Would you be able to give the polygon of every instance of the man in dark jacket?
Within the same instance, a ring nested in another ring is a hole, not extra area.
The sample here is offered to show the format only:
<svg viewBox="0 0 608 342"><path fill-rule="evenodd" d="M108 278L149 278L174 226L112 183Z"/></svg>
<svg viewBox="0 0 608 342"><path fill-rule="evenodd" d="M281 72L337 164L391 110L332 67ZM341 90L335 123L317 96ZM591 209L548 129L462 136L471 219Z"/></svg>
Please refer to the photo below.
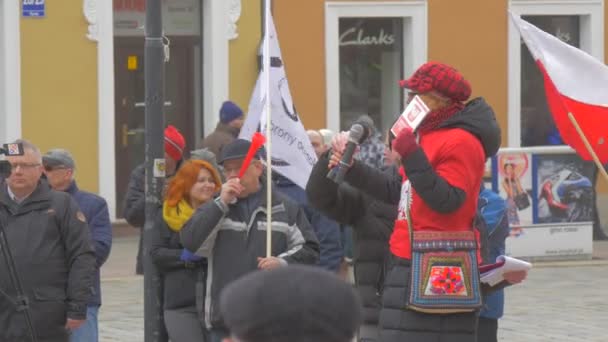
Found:
<svg viewBox="0 0 608 342"><path fill-rule="evenodd" d="M397 213L397 205L382 202L345 183L340 186L326 177L328 170L328 153L320 157L312 172L307 185L307 193L312 205L334 220L352 227L354 240L353 255L355 284L359 292L363 306L363 321L359 331L359 341L375 341L379 338L377 328L381 303L380 297L384 276L385 263L389 253L388 242ZM396 177L396 167L390 167L385 170L391 173Z"/></svg>
<svg viewBox="0 0 608 342"><path fill-rule="evenodd" d="M288 179L276 173L273 173L273 182L278 191L282 193L298 204L303 208L307 218L311 225L319 242L320 252L319 266L334 273L338 273L343 257L343 252L341 244L340 228L337 222L330 219L314 208L310 206L305 190L300 187Z"/></svg>
<svg viewBox="0 0 608 342"><path fill-rule="evenodd" d="M34 331L39 342L67 342L69 331L76 329L86 321L87 306L92 294L93 279L95 271L95 255L85 217L69 194L52 190L46 183L40 181L42 171L40 150L25 140L18 140L24 147L24 156L7 156L12 172L0 190L0 223L12 254L23 291L29 306L29 312L32 318ZM30 335L24 315L16 306L16 289L10 278L6 260L1 260L0 269L0 341L30 341ZM0 259L4 259L4 254L0 254Z"/></svg>
<svg viewBox="0 0 608 342"><path fill-rule="evenodd" d="M220 162L223 166L227 180L222 187L220 195L216 200L208 202L199 207L180 232L182 244L186 249L208 259L207 287L204 319L211 336L211 342L218 342L228 335L225 326L217 308L220 292L229 284L240 277L252 271L278 268L293 263L317 264L319 256L319 244L302 209L288 198L272 188L272 219L271 223L272 235L271 256L266 258L267 214L267 190L266 180L263 176L264 168L260 160L255 158L247 168L243 176L239 179L239 172L251 144L248 140L238 139L224 148Z"/></svg>
<svg viewBox="0 0 608 342"><path fill-rule="evenodd" d="M207 148L217 156L220 156L223 147L236 139L244 122L244 114L241 108L232 101L225 101L222 105L219 113L220 121L214 131L206 137L203 140L198 147L201 148Z"/></svg>
<svg viewBox="0 0 608 342"><path fill-rule="evenodd" d="M70 153L63 149L54 149L47 152L42 159L45 173L48 183L53 190L68 192L79 206L87 221L95 249L96 261L96 270L94 280L94 294L87 306L87 322L73 332L70 337L71 342L98 342L98 312L101 305L100 274L100 269L107 259L110 253L112 241L112 229L106 200L99 196L79 189L74 178L75 163Z"/></svg>
<svg viewBox="0 0 608 342"><path fill-rule="evenodd" d="M123 208L123 216L130 225L137 228L143 228L146 219L145 208L145 165L141 164L135 168L132 172L125 197ZM165 128L164 137L165 159L165 170L167 178L174 174L182 161L183 153L185 146L185 140L181 133L173 126L170 125ZM138 251L136 269L136 274L143 274L143 257L142 253L143 237L143 230L140 234L140 240L138 246Z"/></svg>

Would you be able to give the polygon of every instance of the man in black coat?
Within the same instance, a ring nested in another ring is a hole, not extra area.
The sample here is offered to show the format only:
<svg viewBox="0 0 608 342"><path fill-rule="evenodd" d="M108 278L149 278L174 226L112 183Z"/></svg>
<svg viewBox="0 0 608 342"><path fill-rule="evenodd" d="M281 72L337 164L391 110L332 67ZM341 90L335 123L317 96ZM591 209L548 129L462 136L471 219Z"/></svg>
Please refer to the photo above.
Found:
<svg viewBox="0 0 608 342"><path fill-rule="evenodd" d="M35 335L40 342L67 342L69 331L77 328L85 322L88 302L92 294L93 278L95 271L95 255L85 217L69 194L51 190L46 182L39 181L42 174L42 163L40 151L28 141L18 140L23 146L25 155L6 157L11 166L11 174L0 189L0 222L14 260L17 273L25 296L28 302ZM0 257L0 299L0 341L29 341L30 335L23 312L18 311L15 302L17 291L9 276L8 263L2 253Z"/></svg>
<svg viewBox="0 0 608 342"><path fill-rule="evenodd" d="M359 331L359 340L368 342L376 341L378 333L377 328L381 303L381 291L384 278L384 264L388 255L388 242L397 213L397 206L376 200L359 190L345 183L339 185L327 178L328 166L328 153L321 155L311 174L307 186L307 194L311 204L332 219L352 227L354 240L353 253L355 283L363 304L363 321ZM386 172L393 173L392 177L398 177L396 167L387 167Z"/></svg>
<svg viewBox="0 0 608 342"><path fill-rule="evenodd" d="M137 228L143 228L145 223L146 218L145 207L145 164L141 164L132 171L129 182L123 205L123 216L130 225ZM165 163L165 169L166 177L169 178L174 175L182 162L184 148L186 143L182 134L173 125L169 125L165 128L164 135ZM142 230L138 246L138 252L136 262L136 274L142 275L144 271L143 268L143 256L142 252L143 242L143 229Z"/></svg>

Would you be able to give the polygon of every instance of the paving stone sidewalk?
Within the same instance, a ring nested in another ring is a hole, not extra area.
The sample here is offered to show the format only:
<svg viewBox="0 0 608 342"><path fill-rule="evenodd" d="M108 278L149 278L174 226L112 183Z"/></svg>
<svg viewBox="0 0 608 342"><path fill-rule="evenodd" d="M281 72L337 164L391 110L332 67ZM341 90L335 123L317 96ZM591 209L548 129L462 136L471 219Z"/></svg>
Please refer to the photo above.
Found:
<svg viewBox="0 0 608 342"><path fill-rule="evenodd" d="M513 342L542 342L546 341L565 342L603 342L608 341L608 294L605 287L608 282L608 262L600 262L592 263L567 263L543 264L533 270L524 284L512 287L507 290L505 316L499 323L499 340ZM115 241L110 259L104 267L102 278L103 305L100 312L100 341L107 342L143 342L143 277L133 275L137 243L137 237L121 237ZM608 248L608 243L602 242L600 249Z"/></svg>

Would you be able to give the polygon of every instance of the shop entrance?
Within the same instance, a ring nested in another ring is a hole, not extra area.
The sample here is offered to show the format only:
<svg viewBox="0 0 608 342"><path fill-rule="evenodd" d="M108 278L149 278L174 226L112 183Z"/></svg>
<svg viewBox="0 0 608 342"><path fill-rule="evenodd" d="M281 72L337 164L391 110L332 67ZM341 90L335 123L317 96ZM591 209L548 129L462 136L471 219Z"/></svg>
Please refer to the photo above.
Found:
<svg viewBox="0 0 608 342"><path fill-rule="evenodd" d="M115 75L115 133L117 217L122 217L122 207L131 171L138 165L144 162L145 132L145 109L144 38L143 25L145 17L145 7L136 1L114 0L114 18L115 36L114 41ZM170 48L170 60L165 65L164 125L171 124L178 128L186 140L186 152L193 148L202 131L200 109L202 104L201 49L201 23L200 2L195 0L163 0L163 21Z"/></svg>

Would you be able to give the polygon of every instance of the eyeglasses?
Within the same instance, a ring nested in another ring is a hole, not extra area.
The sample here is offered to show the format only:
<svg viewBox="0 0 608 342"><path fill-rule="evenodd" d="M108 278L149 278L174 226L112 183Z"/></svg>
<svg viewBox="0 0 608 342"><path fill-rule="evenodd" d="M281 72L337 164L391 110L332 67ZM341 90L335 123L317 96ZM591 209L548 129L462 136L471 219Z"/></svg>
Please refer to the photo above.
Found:
<svg viewBox="0 0 608 342"><path fill-rule="evenodd" d="M54 166L56 167L48 166L44 166L45 171L50 172L55 170L66 169L67 169L67 167L61 166Z"/></svg>
<svg viewBox="0 0 608 342"><path fill-rule="evenodd" d="M18 168L22 170L30 170L36 167L40 166L40 164L38 163L11 163L11 169L12 171L16 171Z"/></svg>

